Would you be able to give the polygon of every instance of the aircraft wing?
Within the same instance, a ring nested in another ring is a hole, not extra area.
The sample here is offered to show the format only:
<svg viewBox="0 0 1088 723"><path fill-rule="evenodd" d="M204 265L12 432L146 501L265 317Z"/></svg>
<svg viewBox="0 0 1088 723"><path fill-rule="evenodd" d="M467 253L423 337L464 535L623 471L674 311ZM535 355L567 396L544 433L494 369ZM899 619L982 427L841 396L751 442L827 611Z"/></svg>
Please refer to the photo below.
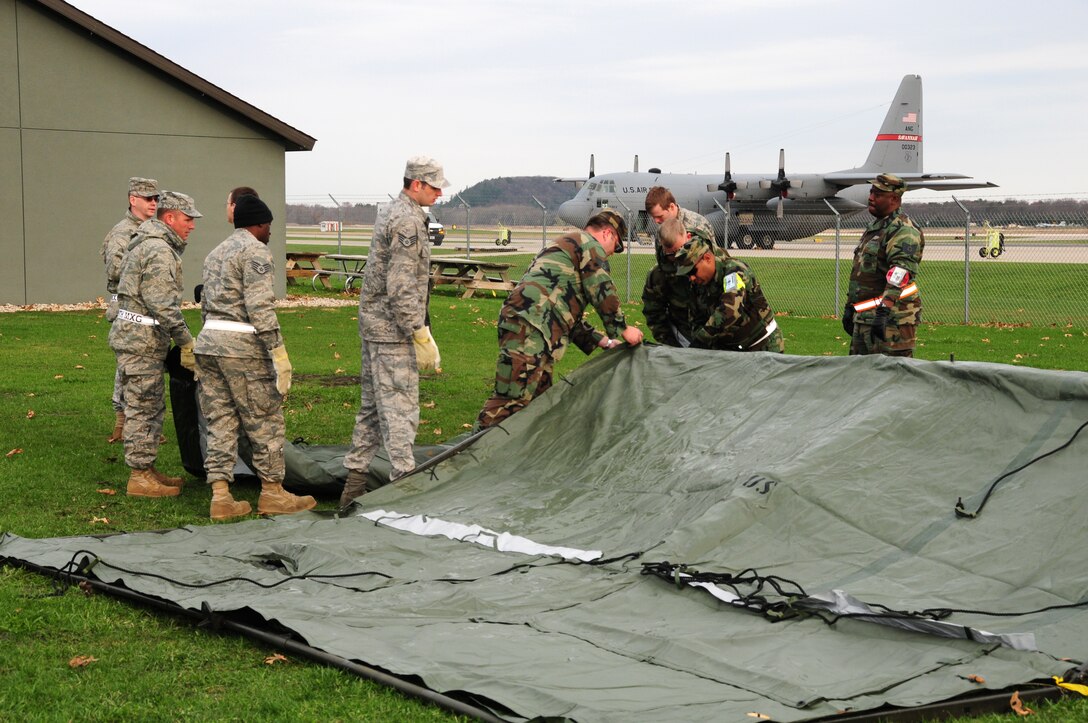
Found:
<svg viewBox="0 0 1088 723"><path fill-rule="evenodd" d="M969 180L970 176L957 173L896 173L899 177L908 182L911 189L925 188L935 190L954 190L998 187L995 183ZM873 171L863 172L845 171L825 174L821 177L827 183L844 187L866 184L872 181L875 175Z"/></svg>

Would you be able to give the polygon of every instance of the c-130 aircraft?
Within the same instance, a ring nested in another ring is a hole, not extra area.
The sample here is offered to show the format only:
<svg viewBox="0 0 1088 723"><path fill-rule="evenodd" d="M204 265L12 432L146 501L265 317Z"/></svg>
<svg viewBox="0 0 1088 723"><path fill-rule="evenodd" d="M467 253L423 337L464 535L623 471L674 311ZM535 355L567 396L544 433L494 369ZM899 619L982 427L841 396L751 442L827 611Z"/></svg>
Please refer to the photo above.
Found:
<svg viewBox="0 0 1088 723"><path fill-rule="evenodd" d="M835 211L845 218L866 210L870 181L882 172L894 173L908 182L909 189L952 190L997 187L994 183L966 180L972 177L956 173L923 173L922 86L920 75L906 75L902 80L864 165L831 173L786 175L783 149L780 153L777 175L732 174L728 152L723 175L664 173L655 167L644 173L638 172L636 155L634 171L595 175L591 155L589 178L556 178L555 182L573 182L581 187L574 198L559 205L558 218L581 228L592 214L605 207L636 212L634 231L656 233L656 225L647 216L643 202L650 187L661 185L671 190L679 206L704 214L716 231L718 245L771 249L775 242L805 238L834 226Z"/></svg>

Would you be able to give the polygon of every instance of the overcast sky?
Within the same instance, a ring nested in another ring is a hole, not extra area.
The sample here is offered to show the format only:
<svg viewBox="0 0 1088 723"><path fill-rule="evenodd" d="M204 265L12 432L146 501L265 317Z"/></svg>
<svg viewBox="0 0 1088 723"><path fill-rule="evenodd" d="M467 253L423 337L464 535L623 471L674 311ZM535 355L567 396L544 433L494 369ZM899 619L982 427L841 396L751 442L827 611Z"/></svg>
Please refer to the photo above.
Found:
<svg viewBox="0 0 1088 723"><path fill-rule="evenodd" d="M423 152L444 162L452 193L484 179L518 175L585 176L593 152L598 172L629 170L637 153L642 171L654 166L673 172L720 173L725 151L731 151L733 172L774 172L779 148L785 147L788 172L838 171L862 164L902 76L914 72L924 79L924 170L965 173L1002 186L981 196L1088 196L1088 147L1082 127L1088 122L1088 1L1060 0L1015 5L984 0L922 0L880 3L839 0L620 1L404 0L190 0L172 5L139 5L127 0L73 0L74 5L153 50L318 140L313 151L287 153L288 202L360 201L397 191L406 157Z"/></svg>

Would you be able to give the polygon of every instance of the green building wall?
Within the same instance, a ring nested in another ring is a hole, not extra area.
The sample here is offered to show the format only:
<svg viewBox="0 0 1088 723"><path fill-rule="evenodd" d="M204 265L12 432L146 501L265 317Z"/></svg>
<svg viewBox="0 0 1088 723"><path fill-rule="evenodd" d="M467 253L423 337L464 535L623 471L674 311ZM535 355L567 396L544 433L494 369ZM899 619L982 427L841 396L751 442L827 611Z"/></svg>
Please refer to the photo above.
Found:
<svg viewBox="0 0 1088 723"><path fill-rule="evenodd" d="M225 220L225 198L231 188L244 184L256 188L276 216L271 244L274 259L285 259L285 143L272 133L171 76L135 58L70 21L26 0L0 0L0 254L0 304L75 303L105 295L104 269L99 254L105 233L123 216L127 206L127 180L131 175L157 178L161 188L190 194L205 217L198 220L183 258L186 297L200 280L203 258L234 229ZM276 292L284 294L282 262Z"/></svg>

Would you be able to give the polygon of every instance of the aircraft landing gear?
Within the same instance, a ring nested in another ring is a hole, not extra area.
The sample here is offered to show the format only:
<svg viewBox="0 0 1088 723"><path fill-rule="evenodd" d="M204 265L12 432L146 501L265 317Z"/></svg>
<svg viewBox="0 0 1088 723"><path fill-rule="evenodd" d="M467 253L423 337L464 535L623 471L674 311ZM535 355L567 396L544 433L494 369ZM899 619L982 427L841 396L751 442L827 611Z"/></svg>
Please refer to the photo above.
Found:
<svg viewBox="0 0 1088 723"><path fill-rule="evenodd" d="M746 233L739 238L736 243L737 247L741 249L752 249L755 244L755 238L750 234Z"/></svg>
<svg viewBox="0 0 1088 723"><path fill-rule="evenodd" d="M766 250L770 250L774 248L774 239L769 235L765 234L760 238L758 243L760 248Z"/></svg>

